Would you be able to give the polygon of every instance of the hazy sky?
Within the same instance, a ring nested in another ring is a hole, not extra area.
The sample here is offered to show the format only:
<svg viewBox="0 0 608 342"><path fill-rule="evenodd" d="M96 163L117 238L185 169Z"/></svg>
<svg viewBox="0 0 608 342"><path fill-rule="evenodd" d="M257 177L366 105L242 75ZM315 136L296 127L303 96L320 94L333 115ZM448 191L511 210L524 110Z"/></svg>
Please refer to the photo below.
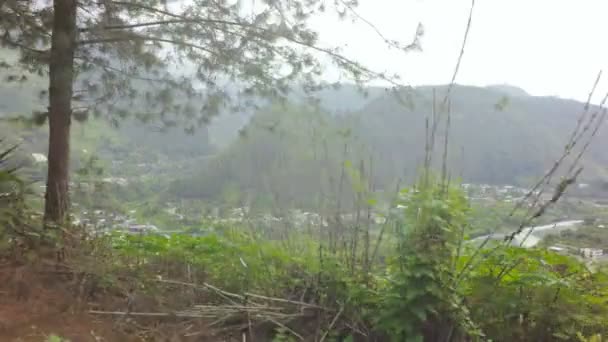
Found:
<svg viewBox="0 0 608 342"><path fill-rule="evenodd" d="M457 83L483 86L506 83L521 87L533 95L553 95L584 100L599 70L604 69L605 79L600 90L608 91L608 0L476 0L472 25ZM419 21L424 25L425 34L422 40L422 52L413 52L408 55L387 49L372 29L362 23L343 22L336 24L335 18L318 18L314 26L320 30L322 42L347 44L344 54L356 59L375 69L397 72L411 85L447 83L451 77L460 48L471 4L471 0L360 0L359 14L374 24L389 38L407 42L411 40Z"/></svg>

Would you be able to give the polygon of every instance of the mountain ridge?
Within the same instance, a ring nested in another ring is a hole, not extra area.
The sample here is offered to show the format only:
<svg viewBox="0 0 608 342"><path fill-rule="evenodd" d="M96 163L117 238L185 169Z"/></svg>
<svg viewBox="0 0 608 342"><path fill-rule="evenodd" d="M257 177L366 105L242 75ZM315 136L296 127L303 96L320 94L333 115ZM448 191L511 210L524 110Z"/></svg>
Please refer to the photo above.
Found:
<svg viewBox="0 0 608 342"><path fill-rule="evenodd" d="M543 96L534 96L515 86L509 85L493 85L482 87L454 84L451 89L451 117L449 161L455 175L469 182L504 183L523 183L543 173L562 152L567 138L576 125L577 116L583 111L584 104L574 100ZM422 158L424 147L425 122L432 112L433 91L438 102L442 100L449 85L429 85L402 90L398 99L393 92L381 87L362 88L370 95L363 96L360 88L354 85L345 84L336 89L328 88L316 93L321 111L328 113L336 128L352 130L376 157L378 177L384 184L404 176L412 178ZM186 146L194 143L194 139L181 139L182 148L174 149L160 148L172 145L175 134L166 135L156 132L148 132L149 126L129 124L120 134L133 139L144 136L156 142L151 148L159 149L160 153L182 150L188 155L198 152L210 153L208 136L221 135L224 140L220 146L220 150L242 142L238 138L241 130L249 125L254 113L223 114L213 119L207 129L208 133L197 134L200 149ZM583 161L586 169L582 177L587 181L604 181L608 179L608 153L598 146L608 136L604 127L596 139ZM12 98L16 93L15 89L5 84L0 87L0 103L9 104L12 112L19 111L13 105ZM291 98L294 106L306 106L305 97L296 94ZM18 94L34 99L34 91L29 95L22 84ZM224 126L221 131L214 131L222 120ZM30 103L21 110L28 111L34 106ZM0 114L10 114L6 111L0 107ZM443 133L439 131L438 136L442 139ZM590 110L598 110L593 105Z"/></svg>

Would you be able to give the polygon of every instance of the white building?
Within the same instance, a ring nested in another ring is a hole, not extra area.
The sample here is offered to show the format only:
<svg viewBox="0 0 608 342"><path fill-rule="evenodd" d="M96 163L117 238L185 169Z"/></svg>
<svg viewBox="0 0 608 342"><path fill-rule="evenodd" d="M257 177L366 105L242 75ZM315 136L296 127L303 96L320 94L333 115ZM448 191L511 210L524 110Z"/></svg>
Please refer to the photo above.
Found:
<svg viewBox="0 0 608 342"><path fill-rule="evenodd" d="M33 157L36 163L38 163L47 162L47 158L44 154L38 153L32 153L32 157Z"/></svg>
<svg viewBox="0 0 608 342"><path fill-rule="evenodd" d="M581 248L580 251L583 256L583 257L593 259L601 257L604 254L602 249L592 248Z"/></svg>

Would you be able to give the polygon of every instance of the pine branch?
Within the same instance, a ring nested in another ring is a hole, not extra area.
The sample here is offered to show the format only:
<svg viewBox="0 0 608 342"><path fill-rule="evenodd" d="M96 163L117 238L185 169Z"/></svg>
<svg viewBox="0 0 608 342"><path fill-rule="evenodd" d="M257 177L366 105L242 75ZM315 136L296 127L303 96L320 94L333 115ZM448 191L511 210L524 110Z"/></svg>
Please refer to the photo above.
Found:
<svg viewBox="0 0 608 342"><path fill-rule="evenodd" d="M110 4L136 8L163 15L174 18L176 20L164 20L152 22L133 24L105 26L101 29L112 30L129 29L141 27L158 26L165 24L182 23L219 24L229 26L236 26L247 29L248 33L262 41L268 41L269 37L282 38L291 43L322 53L331 57L340 65L350 67L359 71L358 74L364 74L371 78L378 78L386 81L395 86L401 85L392 78L387 76L383 73L374 71L363 66L359 63L340 54L332 49L316 46L314 41L308 42L300 40L288 34L282 34L271 29L255 25L251 23L226 20L202 18L203 17L188 17L184 15L171 12L142 4L122 1L111 1ZM243 37L244 35L214 25L214 29ZM118 40L98 40L82 41L81 44L112 42L116 42ZM81 28L81 32L93 31L95 28ZM176 44L179 45L185 45L200 49L204 47L185 44ZM175 43L175 41L165 41L169 43ZM162 41L157 39L146 39L151 40ZM207 52L212 53L208 48Z"/></svg>
<svg viewBox="0 0 608 342"><path fill-rule="evenodd" d="M156 37L148 36L141 36L135 35L130 37L120 37L100 38L80 41L77 43L79 46L99 44L120 42L139 41L149 41L169 43L170 44L179 46L188 47L204 51L212 55L219 57L217 53L205 47L188 42Z"/></svg>
<svg viewBox="0 0 608 342"><path fill-rule="evenodd" d="M255 26L249 23L245 23L234 21L223 20L217 19L211 19L198 17L190 18L183 15L163 10L150 6L144 5L139 3L120 1L111 1L111 4L123 6L136 8L146 10L150 12L164 15L182 20L185 23L212 23L228 25L236 26L249 27ZM116 25L118 29L120 25ZM124 26L130 26L129 24Z"/></svg>
<svg viewBox="0 0 608 342"><path fill-rule="evenodd" d="M2 37L2 43L3 43L10 46L14 48L19 48L24 50L30 52L43 55L48 55L50 52L50 50L41 50L30 47L21 43L17 42L11 40L6 37Z"/></svg>
<svg viewBox="0 0 608 342"><path fill-rule="evenodd" d="M199 22L195 20L181 19L174 19L172 20L164 20L152 22L139 23L135 24L117 25L109 25L100 27L80 28L78 32L87 32L94 31L98 29L105 30L118 30L138 28L141 27L158 26L170 24L189 23L194 23Z"/></svg>

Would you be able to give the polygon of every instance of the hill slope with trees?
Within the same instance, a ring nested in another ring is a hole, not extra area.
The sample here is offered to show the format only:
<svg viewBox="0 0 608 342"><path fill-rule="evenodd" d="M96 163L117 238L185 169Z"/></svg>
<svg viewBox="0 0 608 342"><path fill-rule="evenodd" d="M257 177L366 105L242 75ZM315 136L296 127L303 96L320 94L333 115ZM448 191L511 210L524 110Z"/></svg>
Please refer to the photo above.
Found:
<svg viewBox="0 0 608 342"><path fill-rule="evenodd" d="M584 108L584 103L557 98L528 96L521 90L518 96L512 96L513 88L507 91L494 87L485 88L465 86L456 86L452 89L451 104L451 118L449 136L449 160L455 177L462 177L466 182L525 185L545 171L561 153ZM377 98L356 115L354 120L363 140L371 147L381 169L386 170L388 179L396 177L404 172L410 177L414 173L417 162L421 162L425 141L425 121L432 116L433 87L421 87L415 89L411 94L409 103L404 104L395 96L388 94ZM608 154L601 146L606 140L606 131L602 128L584 161L585 170L581 178L590 181L605 181L607 174L604 166L608 160ZM442 99L446 87L435 87L438 101ZM593 115L599 108L591 106L588 115ZM444 135L445 127L440 127L438 134ZM410 150L409 146L418 146L421 148Z"/></svg>
<svg viewBox="0 0 608 342"><path fill-rule="evenodd" d="M188 193L188 197L221 198L223 189L231 188L256 193L268 193L269 189L261 185L282 179L280 189L283 196L304 199L303 192L290 193L299 187L305 193L325 173L327 187L332 179L336 190L343 164L346 160L357 166L362 162L372 168L375 187L379 190L391 189L397 180L412 181L415 177L424 154L426 123L432 112L433 88L439 101L446 87L417 87L397 97L391 92L376 88L375 98L371 98L360 109L338 115L328 106L320 109L302 105L277 106L261 109L241 131L240 137L184 179L178 182L183 185L173 189L176 195ZM452 176L471 183L508 184L527 186L547 169L562 153L570 133L577 124L577 120L585 105L576 101L547 97L533 97L514 87L481 87L455 86L452 90L449 138L448 161ZM581 164L585 167L580 181L603 183L608 179L605 166L608 161L608 154L600 145L606 138L606 131L602 129ZM340 101L332 102L359 103L361 94L342 90ZM438 127L436 150L442 150L445 126ZM587 115L591 116L599 108L591 107ZM325 99L331 98L327 93Z"/></svg>

